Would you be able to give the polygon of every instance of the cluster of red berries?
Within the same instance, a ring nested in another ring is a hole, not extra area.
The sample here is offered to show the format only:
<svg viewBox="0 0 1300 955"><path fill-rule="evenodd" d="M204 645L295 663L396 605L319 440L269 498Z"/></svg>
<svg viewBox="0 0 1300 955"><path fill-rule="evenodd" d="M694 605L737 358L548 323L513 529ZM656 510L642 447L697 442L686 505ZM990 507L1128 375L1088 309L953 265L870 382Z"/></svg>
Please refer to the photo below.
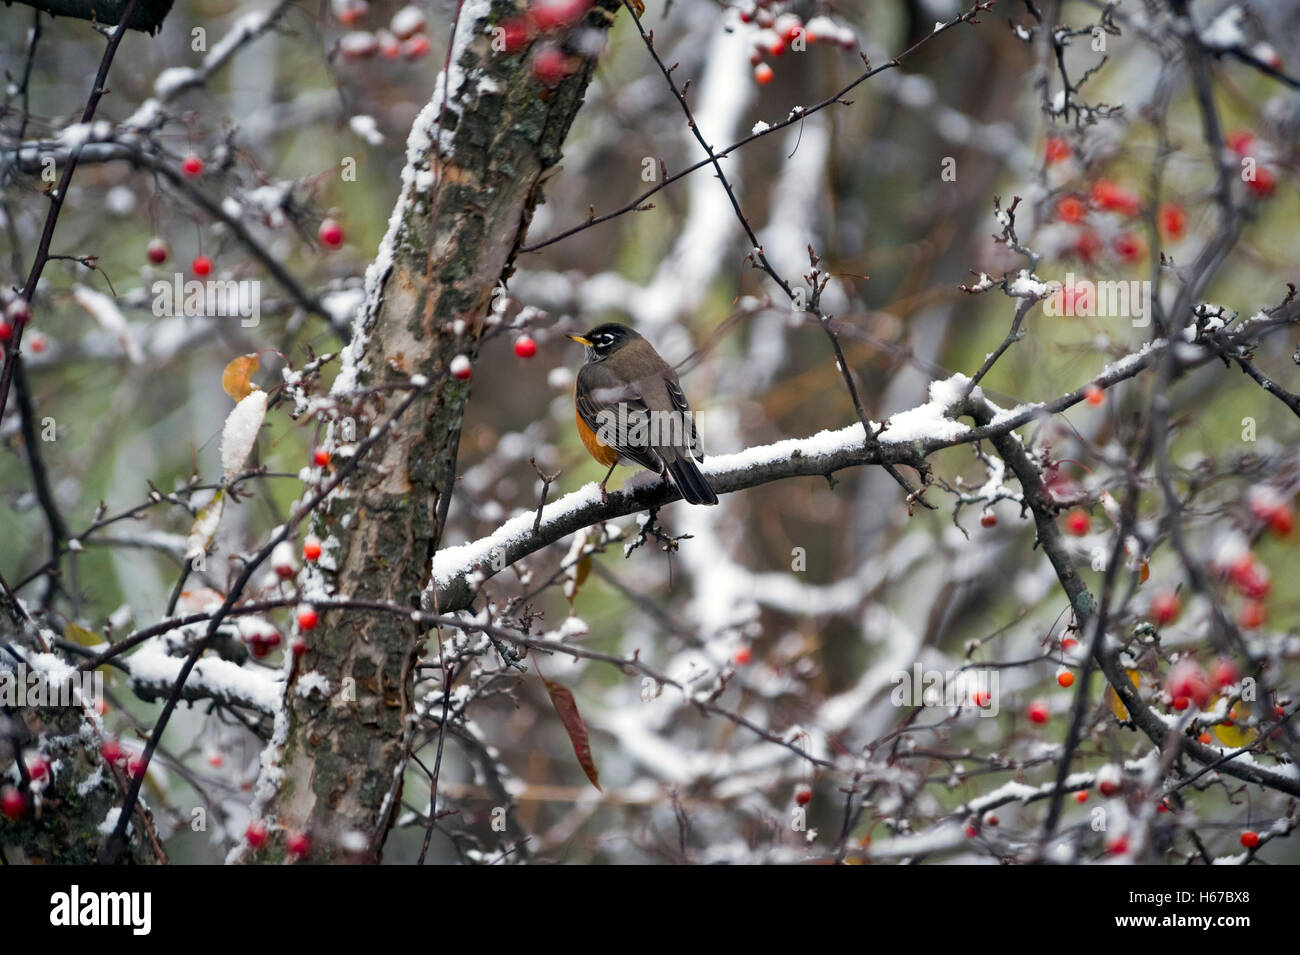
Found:
<svg viewBox="0 0 1300 955"><path fill-rule="evenodd" d="M112 764L121 763L125 758L125 768L128 774L134 778L143 776L146 765L141 755L126 757L125 752L119 741L110 737L105 739L100 748L100 753L105 762Z"/></svg>
<svg viewBox="0 0 1300 955"><path fill-rule="evenodd" d="M540 39L531 53L530 63L533 76L547 87L554 87L577 67L576 58L564 49L564 36L581 22L591 7L591 0L534 0L522 16L502 21L494 30L493 49L511 55L520 52Z"/></svg>
<svg viewBox="0 0 1300 955"><path fill-rule="evenodd" d="M1081 227L1072 250L1074 255L1086 263L1095 262L1105 248L1098 234L1086 221L1090 210L1115 213L1124 218L1133 219L1141 212L1140 198L1133 189L1107 179L1100 179L1093 183L1086 198L1076 193L1069 193L1058 200L1055 211L1058 221ZM1112 240L1112 251L1122 261L1132 264L1140 261L1146 252L1145 244L1134 231L1124 230ZM1177 203L1167 203L1161 208L1160 219L1165 235L1172 240L1180 239L1185 232L1186 213ZM1045 149L1045 160L1050 166L1064 162L1073 155L1070 144L1061 136L1048 137Z"/></svg>
<svg viewBox="0 0 1300 955"><path fill-rule="evenodd" d="M780 57L789 49L798 51L813 43L834 44L848 50L857 49L857 37L851 29L837 25L827 17L819 16L805 23L798 15L791 12L775 12L772 8L779 5L769 0L757 0L757 5L739 12L740 22L756 26L750 60L754 70L754 80L760 84L766 85L774 79L774 72L764 57Z"/></svg>
<svg viewBox="0 0 1300 955"><path fill-rule="evenodd" d="M285 841L285 849L292 857L301 858L309 854L312 845L310 837L307 833L294 831L286 834ZM259 820L251 821L245 831L245 841L249 848L256 850L265 847L269 840L269 830L265 823Z"/></svg>
<svg viewBox="0 0 1300 955"><path fill-rule="evenodd" d="M373 31L360 29L351 31L340 38L338 48L340 55L346 60L356 61L370 58L377 55L389 60L404 59L412 61L422 58L431 51L431 43L425 32L426 19L422 10L413 4L396 11L387 28ZM359 26L369 14L369 4L364 0L333 0L334 15L344 26Z"/></svg>
<svg viewBox="0 0 1300 955"><path fill-rule="evenodd" d="M1270 485L1254 485L1248 493L1247 502L1253 517L1268 524L1271 531L1280 537L1288 537L1294 526L1294 507L1292 502Z"/></svg>
<svg viewBox="0 0 1300 955"><path fill-rule="evenodd" d="M1258 629L1265 621L1267 613L1263 602L1271 590L1271 577L1266 566L1249 550L1245 550L1224 567L1218 567L1221 573L1226 573L1226 578L1232 587L1243 599L1238 616L1238 625L1246 630Z"/></svg>
<svg viewBox="0 0 1300 955"><path fill-rule="evenodd" d="M1254 174L1244 180L1247 189L1258 199L1266 199L1272 197L1276 190L1277 178L1272 169L1257 160L1258 142L1253 134L1245 130L1234 130L1227 135L1225 140L1228 147L1240 160L1249 159L1255 160L1250 170ZM1247 167L1243 162L1243 176Z"/></svg>

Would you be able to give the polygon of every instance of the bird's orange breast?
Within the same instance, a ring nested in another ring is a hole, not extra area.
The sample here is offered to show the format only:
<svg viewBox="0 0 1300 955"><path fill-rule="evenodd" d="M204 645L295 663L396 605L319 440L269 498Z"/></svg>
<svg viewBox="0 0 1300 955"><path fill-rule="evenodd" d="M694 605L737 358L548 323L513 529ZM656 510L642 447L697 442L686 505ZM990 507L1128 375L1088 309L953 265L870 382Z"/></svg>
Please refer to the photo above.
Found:
<svg viewBox="0 0 1300 955"><path fill-rule="evenodd" d="M619 457L617 450L601 441L595 432L575 409L576 424L579 435L584 445L593 458L603 466L608 468L613 466Z"/></svg>

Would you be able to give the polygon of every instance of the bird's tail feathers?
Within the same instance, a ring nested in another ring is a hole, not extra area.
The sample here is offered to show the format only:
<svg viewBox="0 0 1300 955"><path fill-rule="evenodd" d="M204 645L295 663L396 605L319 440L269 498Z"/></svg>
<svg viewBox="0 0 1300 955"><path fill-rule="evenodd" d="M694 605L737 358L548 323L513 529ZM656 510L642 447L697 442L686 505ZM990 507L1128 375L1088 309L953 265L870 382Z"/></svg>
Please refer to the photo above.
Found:
<svg viewBox="0 0 1300 955"><path fill-rule="evenodd" d="M692 504L715 505L719 503L718 498L705 477L691 458L686 455L679 455L665 462L667 469L684 500Z"/></svg>

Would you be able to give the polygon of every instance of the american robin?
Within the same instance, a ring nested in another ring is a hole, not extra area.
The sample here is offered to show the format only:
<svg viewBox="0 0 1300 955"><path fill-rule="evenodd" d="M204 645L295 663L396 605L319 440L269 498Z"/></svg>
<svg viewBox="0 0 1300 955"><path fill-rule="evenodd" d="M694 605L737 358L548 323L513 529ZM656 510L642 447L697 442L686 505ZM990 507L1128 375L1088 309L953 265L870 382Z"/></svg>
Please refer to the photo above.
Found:
<svg viewBox="0 0 1300 955"><path fill-rule="evenodd" d="M567 336L587 348L587 360L577 376L575 388L576 423L581 438L589 453L609 470L600 485L602 495L615 466L637 464L670 478L686 501L693 504L718 504L716 495L695 463L704 457L691 410L674 371L638 332L620 323L605 323L582 335Z"/></svg>

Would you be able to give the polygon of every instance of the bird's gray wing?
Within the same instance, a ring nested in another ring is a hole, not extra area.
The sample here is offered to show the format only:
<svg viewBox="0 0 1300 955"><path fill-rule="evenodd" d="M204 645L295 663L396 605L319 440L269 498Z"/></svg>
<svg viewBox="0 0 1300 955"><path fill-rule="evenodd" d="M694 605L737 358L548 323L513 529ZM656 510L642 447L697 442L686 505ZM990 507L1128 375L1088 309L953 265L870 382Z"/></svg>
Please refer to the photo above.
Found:
<svg viewBox="0 0 1300 955"><path fill-rule="evenodd" d="M704 454L698 434L694 417L684 393L675 374L669 372L665 377L665 384L673 409L683 417L686 446L694 460L700 461L704 460Z"/></svg>
<svg viewBox="0 0 1300 955"><path fill-rule="evenodd" d="M577 410L589 428L595 431L603 442L615 448L621 456L655 472L661 471L663 466L659 456L652 446L638 439L638 430L648 434L649 408L635 385L622 382L599 363L584 365L578 376ZM620 405L624 413L620 417Z"/></svg>

